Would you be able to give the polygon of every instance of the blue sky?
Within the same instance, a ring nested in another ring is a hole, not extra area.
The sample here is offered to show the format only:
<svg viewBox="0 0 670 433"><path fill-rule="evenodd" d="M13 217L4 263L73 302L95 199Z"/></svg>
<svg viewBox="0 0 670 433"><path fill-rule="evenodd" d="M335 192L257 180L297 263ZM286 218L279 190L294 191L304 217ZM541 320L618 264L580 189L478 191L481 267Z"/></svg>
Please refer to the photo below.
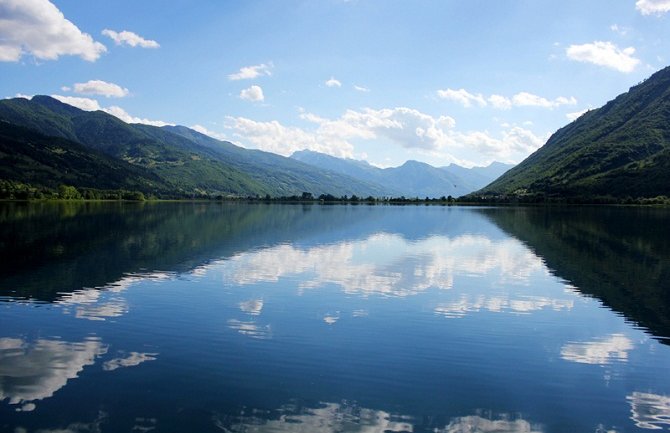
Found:
<svg viewBox="0 0 670 433"><path fill-rule="evenodd" d="M519 162L543 144L550 135L586 109L598 107L670 63L670 0L508 1L395 0L171 1L0 0L0 97L47 94L86 109L102 109L129 122L185 125L240 145L288 155L297 150L310 149L342 157L364 159L378 166L397 166L412 158L439 166L455 162L466 166L487 164L493 161Z"/></svg>

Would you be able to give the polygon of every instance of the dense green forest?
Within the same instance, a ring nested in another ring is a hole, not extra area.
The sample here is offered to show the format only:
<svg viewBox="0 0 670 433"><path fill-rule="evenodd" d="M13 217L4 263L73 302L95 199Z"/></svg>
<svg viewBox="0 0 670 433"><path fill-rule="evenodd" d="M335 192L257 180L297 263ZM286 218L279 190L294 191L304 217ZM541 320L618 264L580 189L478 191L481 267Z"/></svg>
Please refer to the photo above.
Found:
<svg viewBox="0 0 670 433"><path fill-rule="evenodd" d="M471 194L470 198L504 200L510 196L531 201L571 198L576 201L591 201L595 196L603 201L621 201L662 196L670 197L670 184L667 180L670 167L670 66L656 73L644 81L600 108L590 111L552 135L546 144L518 165L478 192Z"/></svg>

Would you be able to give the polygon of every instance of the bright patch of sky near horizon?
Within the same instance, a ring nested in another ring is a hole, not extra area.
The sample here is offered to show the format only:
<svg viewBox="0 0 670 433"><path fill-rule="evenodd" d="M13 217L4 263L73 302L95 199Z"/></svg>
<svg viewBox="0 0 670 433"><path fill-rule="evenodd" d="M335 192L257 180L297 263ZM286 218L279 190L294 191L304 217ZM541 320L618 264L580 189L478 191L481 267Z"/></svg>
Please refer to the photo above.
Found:
<svg viewBox="0 0 670 433"><path fill-rule="evenodd" d="M585 110L598 107L670 63L670 0L518 1L477 2L430 0L416 2L367 0L209 2L153 1L0 0L0 96L48 94L88 109L103 109L129 122L182 124L240 145L288 155L297 150L309 149L337 156L364 159L378 166L397 166L413 158L439 167L454 162L463 165L484 165L494 161L519 162L543 144L549 135Z"/></svg>

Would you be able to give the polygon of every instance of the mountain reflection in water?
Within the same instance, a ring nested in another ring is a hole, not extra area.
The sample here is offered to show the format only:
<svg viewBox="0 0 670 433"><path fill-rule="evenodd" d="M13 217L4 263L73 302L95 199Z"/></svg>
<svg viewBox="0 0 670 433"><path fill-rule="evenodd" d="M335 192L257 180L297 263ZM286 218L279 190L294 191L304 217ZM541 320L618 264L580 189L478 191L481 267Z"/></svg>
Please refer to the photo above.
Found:
<svg viewBox="0 0 670 433"><path fill-rule="evenodd" d="M627 431L668 428L670 387L669 304L670 226L666 209L606 208L468 208L433 206L322 206L201 203L97 203L21 204L0 204L0 432L72 431L241 432L299 431L348 432L504 432Z"/></svg>

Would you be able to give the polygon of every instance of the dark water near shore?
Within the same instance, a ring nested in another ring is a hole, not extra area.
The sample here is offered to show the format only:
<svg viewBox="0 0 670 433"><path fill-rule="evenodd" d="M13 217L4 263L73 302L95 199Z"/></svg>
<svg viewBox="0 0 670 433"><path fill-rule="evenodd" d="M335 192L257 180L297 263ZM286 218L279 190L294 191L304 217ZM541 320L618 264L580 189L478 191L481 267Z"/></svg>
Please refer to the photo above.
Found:
<svg viewBox="0 0 670 433"><path fill-rule="evenodd" d="M326 206L177 203L139 204L0 204L0 432L583 432L627 432L670 428L670 210L647 208L468 208L433 206Z"/></svg>

